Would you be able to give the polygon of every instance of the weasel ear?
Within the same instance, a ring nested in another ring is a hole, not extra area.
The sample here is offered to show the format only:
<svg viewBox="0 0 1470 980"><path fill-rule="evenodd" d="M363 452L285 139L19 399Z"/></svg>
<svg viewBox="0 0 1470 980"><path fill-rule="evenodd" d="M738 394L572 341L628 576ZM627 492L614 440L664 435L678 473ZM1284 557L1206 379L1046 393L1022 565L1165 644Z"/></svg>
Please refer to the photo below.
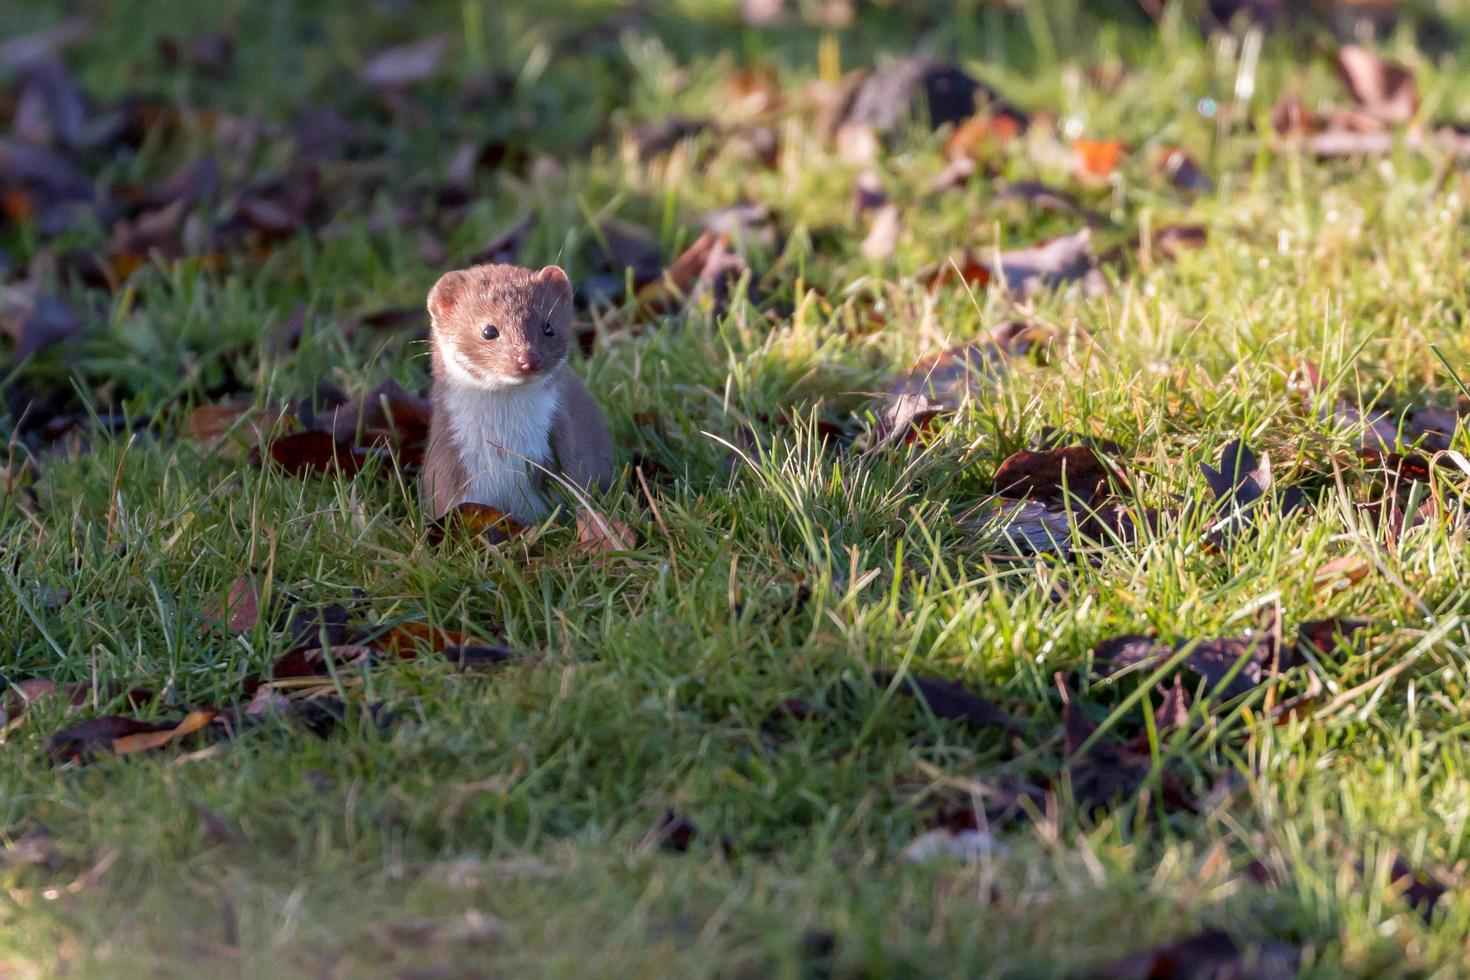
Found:
<svg viewBox="0 0 1470 980"><path fill-rule="evenodd" d="M536 280L541 283L551 285L562 291L570 298L573 289L567 274L561 267L554 265L549 265L539 270L535 275Z"/></svg>
<svg viewBox="0 0 1470 980"><path fill-rule="evenodd" d="M469 275L461 269L443 274L428 294L427 308L435 320L446 318L452 314L457 303L463 296L470 281Z"/></svg>

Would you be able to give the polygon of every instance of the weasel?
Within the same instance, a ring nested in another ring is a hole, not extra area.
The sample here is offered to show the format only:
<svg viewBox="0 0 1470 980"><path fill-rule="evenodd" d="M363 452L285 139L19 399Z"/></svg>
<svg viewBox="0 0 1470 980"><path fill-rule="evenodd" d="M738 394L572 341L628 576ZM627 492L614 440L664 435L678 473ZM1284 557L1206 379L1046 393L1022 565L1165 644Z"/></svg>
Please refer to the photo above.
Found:
<svg viewBox="0 0 1470 980"><path fill-rule="evenodd" d="M489 264L448 272L437 281L428 296L433 384L429 440L421 475L424 506L435 520L463 502L487 504L522 524L538 523L551 508L546 493L549 470L587 492L606 490L612 479L612 445L601 409L566 361L572 338L572 288L566 272L554 265L536 271L509 265Z"/></svg>

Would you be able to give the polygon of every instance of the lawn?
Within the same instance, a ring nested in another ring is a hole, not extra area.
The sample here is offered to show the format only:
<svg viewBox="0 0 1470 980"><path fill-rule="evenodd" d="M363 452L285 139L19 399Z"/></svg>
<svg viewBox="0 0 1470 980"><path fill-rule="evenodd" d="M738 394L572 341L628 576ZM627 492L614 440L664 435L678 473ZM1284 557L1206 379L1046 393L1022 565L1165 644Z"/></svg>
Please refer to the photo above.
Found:
<svg viewBox="0 0 1470 980"><path fill-rule="evenodd" d="M1465 272L1470 240L1468 5L1291 3L1271 24L1206 25L1202 2L730 2L31 2L0 11L0 308L8 453L0 499L0 977L73 976L1461 976L1470 960L1470 752L1470 548L1470 351ZM425 293L444 269L484 260L563 265L578 288L579 371L604 408L617 449L618 489L524 529L424 518L415 482L427 383Z"/></svg>

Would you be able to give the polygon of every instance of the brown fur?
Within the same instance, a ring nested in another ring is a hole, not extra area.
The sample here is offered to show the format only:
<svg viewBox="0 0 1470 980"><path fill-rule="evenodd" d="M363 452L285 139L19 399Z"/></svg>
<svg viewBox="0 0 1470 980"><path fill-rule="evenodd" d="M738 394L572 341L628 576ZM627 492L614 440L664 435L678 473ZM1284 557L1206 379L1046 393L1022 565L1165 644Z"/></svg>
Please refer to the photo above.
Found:
<svg viewBox="0 0 1470 980"><path fill-rule="evenodd" d="M551 373L566 359L572 338L572 290L564 272L555 266L537 272L514 266L486 264L444 274L430 292L428 304L433 323L431 342L437 352L444 346L458 352L460 363L485 380L521 375L517 360L528 355L538 364L538 373ZM486 324L495 326L501 334L495 341L486 341L480 333ZM542 330L549 321L555 334L548 338Z"/></svg>
<svg viewBox="0 0 1470 980"><path fill-rule="evenodd" d="M433 518L440 518L462 500L469 480L452 437L443 399L448 386L467 383L452 373L446 361L450 356L478 384L493 385L516 379L544 378L559 389L558 409L551 422L550 443L558 474L586 492L607 490L612 481L613 449L599 406L576 373L565 364L572 340L572 290L564 272L555 266L536 271L505 265L481 265L444 274L431 290L427 304L433 322L430 337L434 408L421 480L425 507ZM497 327L500 336L487 342L481 332L487 322ZM534 475L539 485L547 482L545 474ZM547 322L553 326L553 336L544 333Z"/></svg>

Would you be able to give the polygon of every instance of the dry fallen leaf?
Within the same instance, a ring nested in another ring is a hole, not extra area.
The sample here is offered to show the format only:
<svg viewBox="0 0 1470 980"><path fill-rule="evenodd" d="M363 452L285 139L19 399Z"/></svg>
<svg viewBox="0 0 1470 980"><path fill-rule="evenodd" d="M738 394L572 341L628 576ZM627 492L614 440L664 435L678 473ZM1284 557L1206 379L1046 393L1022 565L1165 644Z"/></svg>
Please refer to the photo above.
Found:
<svg viewBox="0 0 1470 980"><path fill-rule="evenodd" d="M1007 113L997 113L983 112L973 116L959 124L946 140L945 153L950 160L963 160L973 162L990 156L1019 137L1025 129L1024 122L1017 116Z"/></svg>
<svg viewBox="0 0 1470 980"><path fill-rule="evenodd" d="M428 79L437 73L447 50L448 39L446 35L435 35L424 39L390 48L379 53L365 64L361 72L363 80L372 85L385 88L400 88Z"/></svg>
<svg viewBox="0 0 1470 980"><path fill-rule="evenodd" d="M234 633L246 633L254 629L260 614L260 590L254 576L248 573L242 573L231 587L227 597L222 604L215 604L206 612L206 616L215 623Z"/></svg>
<svg viewBox="0 0 1470 980"><path fill-rule="evenodd" d="M994 326L987 335L969 343L922 358L886 392L874 437L878 445L896 441L911 442L933 419L956 410L1003 370L1010 359L1050 340L1050 332L1024 321L1008 320Z"/></svg>
<svg viewBox="0 0 1470 980"><path fill-rule="evenodd" d="M334 438L330 433L318 431L305 431L284 435L273 439L263 447L270 460L291 475L304 476L340 470L344 474L350 476L358 472L366 456L365 452Z"/></svg>
<svg viewBox="0 0 1470 980"><path fill-rule="evenodd" d="M1301 952L1298 947L1269 940L1250 945L1243 949L1224 931L1207 931L1136 954L1104 966L1089 974L1103 980L1163 980L1191 978L1218 980L1289 980L1297 976Z"/></svg>
<svg viewBox="0 0 1470 980"><path fill-rule="evenodd" d="M1116 171L1123 157L1124 151L1123 144L1117 140L1095 140L1082 138L1075 140L1072 146L1074 157L1074 172L1078 178L1087 181L1105 180Z"/></svg>
<svg viewBox="0 0 1470 980"><path fill-rule="evenodd" d="M597 555L607 553L633 551L636 547L636 536L626 524L584 508L579 508L576 521L577 525L578 543L575 550L580 553Z"/></svg>
<svg viewBox="0 0 1470 980"><path fill-rule="evenodd" d="M465 502L456 506L431 526L431 533L435 538L442 537L448 531L457 529L473 536L483 536L493 543L501 543L523 532L524 528L502 512L488 505L470 502Z"/></svg>
<svg viewBox="0 0 1470 980"><path fill-rule="evenodd" d="M1186 151L1176 148L1165 148L1155 153L1156 168L1177 188L1192 194L1207 193L1213 189L1213 184L1203 172L1194 158Z"/></svg>
<svg viewBox="0 0 1470 980"><path fill-rule="evenodd" d="M211 723L219 713L213 709L201 709L176 722L155 723L118 715L109 715L91 719L58 732L51 736L47 744L49 754L55 764L84 763L106 753L127 754L161 746L198 731Z"/></svg>
<svg viewBox="0 0 1470 980"><path fill-rule="evenodd" d="M1330 560L1318 568L1312 577L1317 591L1330 593L1343 591L1363 580L1372 569L1372 564L1362 555L1351 554Z"/></svg>
<svg viewBox="0 0 1470 980"><path fill-rule="evenodd" d="M996 472L993 483L996 494L1015 497L1037 497L1064 502L1069 495L1088 507L1095 504L1107 489L1112 471L1089 446L1073 445L1055 449L1035 451L1023 450L1013 454L1001 463Z"/></svg>
<svg viewBox="0 0 1470 980"><path fill-rule="evenodd" d="M1094 738L1097 726L1087 717L1059 672L1055 679L1063 704L1063 727L1066 756L1066 771L1073 799L1089 815L1104 812L1119 800L1135 798L1155 772L1155 761L1148 751L1137 751L1109 736ZM1169 809L1195 812L1198 805L1169 769L1164 768L1158 775L1156 783L1161 802Z"/></svg>
<svg viewBox="0 0 1470 980"><path fill-rule="evenodd" d="M1413 119L1418 107L1417 89L1412 74L1403 66L1393 62L1386 62L1368 48L1354 44L1342 46L1337 58L1337 68L1342 80L1364 112L1384 123L1395 124L1406 123Z"/></svg>
<svg viewBox="0 0 1470 980"><path fill-rule="evenodd" d="M873 213L868 233L860 245L860 254L869 261L878 262L887 260L893 256L901 229L901 220L898 205L891 203L884 203Z"/></svg>
<svg viewBox="0 0 1470 980"><path fill-rule="evenodd" d="M1023 295L1030 295L1050 287L1097 276L1091 246L1091 229L1084 228L1076 233L1060 236L1029 247L996 254L982 252L979 261L1010 291ZM1101 279L1089 282L1089 293L1101 289Z"/></svg>
<svg viewBox="0 0 1470 980"><path fill-rule="evenodd" d="M1277 677L1301 661L1294 647L1289 649L1281 642L1279 616L1273 609L1266 614L1260 629L1240 637L1212 638L1195 641L1182 640L1172 644L1138 636L1115 637L1098 644L1093 651L1093 661L1105 676L1113 676L1126 670L1145 673L1153 670L1181 652L1187 650L1181 664L1206 682L1208 690L1227 700L1247 693L1263 683Z"/></svg>
<svg viewBox="0 0 1470 980"><path fill-rule="evenodd" d="M253 449L263 441L294 424L294 419L286 408L252 410L246 401L222 404L197 406L185 422L185 433L189 438L213 448L228 440L228 445L242 449Z"/></svg>
<svg viewBox="0 0 1470 980"><path fill-rule="evenodd" d="M975 729L1000 728L1013 733L1019 730L1018 722L994 702L973 692L958 681L905 673L901 674L876 669L872 675L874 682L881 686L911 697L925 704L935 716L943 719L961 721Z"/></svg>
<svg viewBox="0 0 1470 980"><path fill-rule="evenodd" d="M112 751L114 755L125 755L159 748L185 736L201 730L210 724L220 713L215 709L198 709L191 712L173 727L160 731L132 733L113 738Z"/></svg>
<svg viewBox="0 0 1470 980"><path fill-rule="evenodd" d="M1215 515L1211 528L1212 539L1219 543L1228 540L1233 533L1248 529L1255 519L1258 509L1270 495L1276 498L1284 515L1304 505L1305 499L1297 488L1287 488L1275 493L1269 458L1263 455L1259 460L1243 441L1235 440L1223 446L1218 469L1201 463L1201 470L1216 500Z"/></svg>

